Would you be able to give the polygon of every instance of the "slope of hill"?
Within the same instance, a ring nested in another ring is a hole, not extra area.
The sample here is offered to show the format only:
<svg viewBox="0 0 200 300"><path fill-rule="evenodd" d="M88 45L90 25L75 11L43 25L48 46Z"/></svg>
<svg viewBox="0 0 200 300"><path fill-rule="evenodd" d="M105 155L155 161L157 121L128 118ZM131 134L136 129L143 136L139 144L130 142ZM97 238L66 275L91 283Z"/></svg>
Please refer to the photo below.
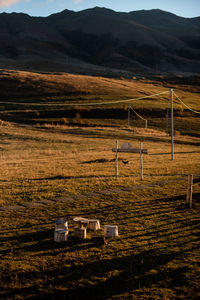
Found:
<svg viewBox="0 0 200 300"><path fill-rule="evenodd" d="M131 13L117 12L104 8L97 7L77 12L66 10L45 18L39 18L33 17L23 14L0 14L0 67L5 67L5 63L12 66L16 65L30 66L33 61L45 62L49 66L53 63L55 68L55 62L63 66L63 71L67 71L68 66L74 63L73 58L78 59L77 65L81 66L83 62L118 69L127 70L133 72L153 72L178 73L182 72L193 73L199 73L200 67L200 18L183 18L170 13L159 10L141 11L129 12Z"/></svg>

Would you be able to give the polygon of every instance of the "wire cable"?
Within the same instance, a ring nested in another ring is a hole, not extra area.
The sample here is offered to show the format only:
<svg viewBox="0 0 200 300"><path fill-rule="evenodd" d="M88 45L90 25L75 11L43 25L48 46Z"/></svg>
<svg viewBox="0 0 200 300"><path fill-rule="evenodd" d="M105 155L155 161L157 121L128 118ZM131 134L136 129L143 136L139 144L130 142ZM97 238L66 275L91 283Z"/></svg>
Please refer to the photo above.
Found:
<svg viewBox="0 0 200 300"><path fill-rule="evenodd" d="M186 108L195 113L200 114L200 111L197 111L191 108L186 104L174 93L173 93L175 96Z"/></svg>
<svg viewBox="0 0 200 300"><path fill-rule="evenodd" d="M15 105L21 105L38 106L94 106L103 105L114 104L130 102L135 101L141 100L147 98L151 98L160 95L165 94L170 92L168 91L164 91L166 92L163 92L151 95L135 98L123 100L113 101L102 102L90 103L54 103L50 104L48 103L26 103L8 102L0 102L0 104L5 104L10 105L8 104Z"/></svg>
<svg viewBox="0 0 200 300"><path fill-rule="evenodd" d="M147 121L147 119L145 119L136 112L132 107L133 106L130 106L131 110L141 119L145 121Z"/></svg>

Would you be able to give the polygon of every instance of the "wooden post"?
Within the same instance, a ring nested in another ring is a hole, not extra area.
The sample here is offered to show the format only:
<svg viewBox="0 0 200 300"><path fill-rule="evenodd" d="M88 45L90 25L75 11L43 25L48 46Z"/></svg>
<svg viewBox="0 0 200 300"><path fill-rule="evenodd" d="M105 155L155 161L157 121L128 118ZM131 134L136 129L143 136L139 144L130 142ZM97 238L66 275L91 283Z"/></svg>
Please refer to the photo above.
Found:
<svg viewBox="0 0 200 300"><path fill-rule="evenodd" d="M128 126L130 126L130 104L128 107Z"/></svg>
<svg viewBox="0 0 200 300"><path fill-rule="evenodd" d="M142 181L143 179L143 152L142 154L143 143L140 143L140 177Z"/></svg>
<svg viewBox="0 0 200 300"><path fill-rule="evenodd" d="M115 174L116 172L116 178L118 178L118 140L116 140L116 155L115 168L115 172L116 170Z"/></svg>
<svg viewBox="0 0 200 300"><path fill-rule="evenodd" d="M145 120L145 127L147 130L147 120Z"/></svg>
<svg viewBox="0 0 200 300"><path fill-rule="evenodd" d="M186 202L186 206L190 208L192 207L192 191L193 179L193 175L188 175L188 180L187 189Z"/></svg>

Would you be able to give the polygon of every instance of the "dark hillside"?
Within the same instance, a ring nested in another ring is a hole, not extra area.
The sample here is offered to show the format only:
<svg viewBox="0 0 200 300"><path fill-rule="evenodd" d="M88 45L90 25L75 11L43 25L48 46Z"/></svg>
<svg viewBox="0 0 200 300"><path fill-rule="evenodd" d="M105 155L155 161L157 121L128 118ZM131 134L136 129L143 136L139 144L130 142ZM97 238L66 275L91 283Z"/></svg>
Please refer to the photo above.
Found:
<svg viewBox="0 0 200 300"><path fill-rule="evenodd" d="M0 14L0 67L20 65L28 69L34 61L41 61L42 65L46 65L46 69L56 65L56 63L62 65L63 71L69 71L69 65L76 65L78 72L78 67L83 67L85 62L94 65L92 69L95 69L95 65L134 72L167 73L180 73L184 74L199 73L200 67L200 18L183 18L170 13L159 10L141 11L136 11L128 13L118 12L104 8L97 7L77 12L66 10L48 17L44 18L31 17L27 15L14 13L10 14Z"/></svg>

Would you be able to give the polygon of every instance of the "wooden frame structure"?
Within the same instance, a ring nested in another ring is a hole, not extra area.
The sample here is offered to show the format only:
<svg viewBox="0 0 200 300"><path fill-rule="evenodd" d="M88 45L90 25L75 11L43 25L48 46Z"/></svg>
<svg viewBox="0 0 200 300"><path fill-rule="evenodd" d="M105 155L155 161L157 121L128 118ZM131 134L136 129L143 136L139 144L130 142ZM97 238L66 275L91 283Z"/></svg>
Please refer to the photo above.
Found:
<svg viewBox="0 0 200 300"><path fill-rule="evenodd" d="M142 181L143 179L143 154L148 154L148 150L147 149L143 149L143 143L140 143L140 148L133 148L131 144L127 142L127 143L122 144L121 148L118 147L118 139L116 142L116 148L113 148L112 151L116 153L115 160L115 175L117 179L119 174L118 169L118 153L140 153L140 177Z"/></svg>

